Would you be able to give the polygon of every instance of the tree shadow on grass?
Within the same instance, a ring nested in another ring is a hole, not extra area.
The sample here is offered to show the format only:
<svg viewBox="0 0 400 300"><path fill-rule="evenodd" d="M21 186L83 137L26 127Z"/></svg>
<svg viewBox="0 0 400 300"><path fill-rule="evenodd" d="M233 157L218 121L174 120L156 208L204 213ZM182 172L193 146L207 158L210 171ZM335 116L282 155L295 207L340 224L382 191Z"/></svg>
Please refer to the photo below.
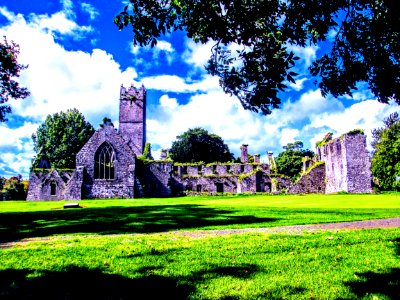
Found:
<svg viewBox="0 0 400 300"><path fill-rule="evenodd" d="M352 292L359 298L363 298L369 295L373 294L381 296L385 296L385 299L400 299L400 268L393 268L384 273L369 272L359 273L355 274L363 281L356 281L346 282L345 284L350 287ZM400 254L400 238L398 238L393 241L396 246L396 255L399 256Z"/></svg>
<svg viewBox="0 0 400 300"><path fill-rule="evenodd" d="M241 224L251 225L257 223L273 222L279 220L274 218L261 218L250 215L234 215L237 211L216 209L200 205L166 205L161 206L121 207L90 208L80 209L14 213L0 213L0 243L18 240L24 238L49 236L54 235L84 233L82 234L110 234L143 233L163 232L175 230L199 228L210 226Z"/></svg>
<svg viewBox="0 0 400 300"><path fill-rule="evenodd" d="M151 275L145 276L135 279L131 279L118 275L104 273L99 269L92 270L76 267L71 267L64 272L46 271L42 271L38 274L30 270L17 270L9 269L0 272L0 298L3 299L110 299L163 299L168 295L168 299L186 299L194 289L188 285L182 284L178 284L177 280L157 275Z"/></svg>
<svg viewBox="0 0 400 300"><path fill-rule="evenodd" d="M64 271L43 271L24 269L20 270L10 269L0 271L0 299L8 299L82 299L157 299L187 299L191 296L199 296L202 286L214 278L221 276L230 276L241 279L250 279L255 273L260 271L256 265L245 265L234 267L217 267L197 272L187 276L171 277L156 275L155 271L159 267L148 267L136 270L134 274L135 278L129 278L114 274L107 274L106 270L96 269L90 269L74 266L67 266ZM280 299L289 292L292 295L304 293L304 289L287 286L258 295L254 295L256 299L260 296L267 299ZM236 295L221 295L221 299L239 299L244 298ZM225 294L230 294L230 290L221 290Z"/></svg>

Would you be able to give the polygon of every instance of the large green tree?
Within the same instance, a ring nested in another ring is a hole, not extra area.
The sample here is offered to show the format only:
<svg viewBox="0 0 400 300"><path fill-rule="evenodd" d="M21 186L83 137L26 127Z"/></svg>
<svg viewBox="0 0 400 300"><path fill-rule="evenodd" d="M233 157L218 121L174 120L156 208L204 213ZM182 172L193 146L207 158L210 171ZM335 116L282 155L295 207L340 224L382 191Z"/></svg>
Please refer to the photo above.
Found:
<svg viewBox="0 0 400 300"><path fill-rule="evenodd" d="M373 175L377 180L379 187L384 190L396 190L400 188L400 182L396 180L396 176L400 176L400 119L398 113L393 113L384 120L384 126L372 131L373 137L372 147L373 147L372 167L371 168Z"/></svg>
<svg viewBox="0 0 400 300"><path fill-rule="evenodd" d="M47 156L50 161L53 168L75 168L75 159L76 155L83 146L88 140L94 132L94 128L77 109L71 109L64 112L56 113L52 115L48 115L44 123L39 126L36 133L32 137L34 144L34 149L37 154L34 166L37 164L42 156Z"/></svg>
<svg viewBox="0 0 400 300"><path fill-rule="evenodd" d="M177 162L198 162L202 161L206 163L217 162L225 162L232 161L234 158L232 153L230 153L229 148L218 135L208 133L208 131L202 128L193 128L195 129L190 129L181 135L177 136L177 140L173 142L170 152L170 157Z"/></svg>
<svg viewBox="0 0 400 300"><path fill-rule="evenodd" d="M19 46L12 41L8 42L5 36L3 42L0 41L0 122L8 121L5 114L11 113L11 107L7 103L10 98L17 99L21 99L25 98L30 94L26 88L20 87L18 82L13 79L20 76L20 71L28 67L18 63L17 59L19 52Z"/></svg>
<svg viewBox="0 0 400 300"><path fill-rule="evenodd" d="M27 180L23 180L21 175L17 175L19 176L14 176L8 179L1 179L0 177L0 181L3 180L3 186L0 190L1 193L2 191L7 194L7 198L10 200L25 200L27 195L28 186L28 182Z"/></svg>
<svg viewBox="0 0 400 300"><path fill-rule="evenodd" d="M166 33L182 30L196 42L205 43L211 41L215 43L206 69L211 74L219 76L221 85L225 92L237 96L244 108L268 114L281 103L277 93L286 89L286 82L294 82L294 78L297 74L292 71L297 59L289 46L300 46L324 44L325 49L330 44L324 43L330 38L332 42L325 55L314 61L310 69L317 80L323 94L331 93L335 96L350 95L358 82L366 82L379 101L386 103L392 99L400 104L400 76L399 67L400 45L400 9L397 2L392 0L297 0L293 1L279 0L184 0L130 0L128 6L113 20L120 29L131 25L133 32L133 44L142 46L147 45L155 46L159 38Z"/></svg>
<svg viewBox="0 0 400 300"><path fill-rule="evenodd" d="M302 158L306 156L310 157L314 157L314 152L310 150L306 149L302 149L304 144L300 141L296 141L293 143L289 143L283 147L284 151L277 156L275 160L277 168L278 173L283 174L293 179L297 179L300 175L301 170L303 165Z"/></svg>

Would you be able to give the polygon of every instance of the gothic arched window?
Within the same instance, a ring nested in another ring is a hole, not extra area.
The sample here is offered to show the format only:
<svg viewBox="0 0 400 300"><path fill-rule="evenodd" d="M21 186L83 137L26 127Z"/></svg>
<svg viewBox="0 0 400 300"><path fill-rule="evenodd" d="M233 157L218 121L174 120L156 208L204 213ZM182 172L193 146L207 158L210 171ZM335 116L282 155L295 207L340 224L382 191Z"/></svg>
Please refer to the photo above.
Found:
<svg viewBox="0 0 400 300"><path fill-rule="evenodd" d="M104 142L99 148L96 153L95 155L94 170L94 178L97 179L114 179L114 175L115 173L114 169L115 153L112 147L108 142Z"/></svg>

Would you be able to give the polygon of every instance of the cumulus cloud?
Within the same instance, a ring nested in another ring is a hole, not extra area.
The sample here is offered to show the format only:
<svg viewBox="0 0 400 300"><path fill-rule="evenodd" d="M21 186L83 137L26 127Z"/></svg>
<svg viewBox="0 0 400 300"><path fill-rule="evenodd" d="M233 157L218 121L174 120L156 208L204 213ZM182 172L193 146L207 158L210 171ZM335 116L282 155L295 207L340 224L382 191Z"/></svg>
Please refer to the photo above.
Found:
<svg viewBox="0 0 400 300"><path fill-rule="evenodd" d="M357 128L363 129L367 137L367 143L370 150L371 150L370 144L372 140L372 130L382 126L385 117L399 109L398 105L393 103L389 105L380 103L375 100L367 100L365 101L356 103L346 109L330 113L326 112L312 116L310 124L305 129L313 128L317 129L319 128L328 129L338 135L343 134ZM313 138L312 142L316 142L319 137L320 139L323 135L321 132L318 136Z"/></svg>
<svg viewBox="0 0 400 300"><path fill-rule="evenodd" d="M216 43L214 41L210 41L204 44L195 43L194 41L190 39L186 39L185 43L186 45L186 49L182 56L182 57L186 63L196 68L201 68L201 70L204 70L204 67L207 63L211 55L211 50L212 46Z"/></svg>
<svg viewBox="0 0 400 300"><path fill-rule="evenodd" d="M99 15L100 14L98 10L95 7L88 3L81 3L81 7L82 11L83 11L89 14L90 19L92 20L96 19Z"/></svg>
<svg viewBox="0 0 400 300"><path fill-rule="evenodd" d="M111 55L100 49L95 49L90 53L79 51L68 51L55 41L54 32L63 35L75 34L83 28L70 18L62 11L49 16L45 15L31 15L28 20L22 15L10 12L4 8L0 8L0 14L8 18L9 23L0 29L0 35L5 35L20 45L20 54L18 58L20 63L29 65L29 67L21 73L20 84L28 88L31 94L27 99L16 101L10 101L13 111L11 118L28 118L33 123L13 124L14 128L10 128L5 124L0 124L2 140L0 144L3 164L0 168L0 172L8 169L23 174L26 178L33 152L30 137L40 123L50 114L71 108L76 108L83 113L90 122L96 127L106 115L114 121L118 119L119 86L123 83L132 83L137 76L136 72L132 67L122 71L119 64L115 61ZM23 164L21 158L29 156ZM26 136L21 136L20 131L26 132ZM64 1L67 8L70 1ZM7 163L7 168L3 165Z"/></svg>
<svg viewBox="0 0 400 300"><path fill-rule="evenodd" d="M137 57L144 53L152 53L153 61L153 65L157 65L161 63L161 58L165 59L170 66L175 59L176 59L176 55L175 50L170 42L162 40L159 40L153 48L148 45L144 47L136 46L133 43L129 43L130 51L133 55ZM141 59L135 59L136 64L145 64L145 61Z"/></svg>
<svg viewBox="0 0 400 300"><path fill-rule="evenodd" d="M148 141L152 143L153 149L157 150L170 147L177 135L181 134L190 128L199 127L205 128L210 132L220 135L229 146L231 151L237 156L239 155L240 147L243 143L249 144L249 152L253 154L259 153L264 155L267 151L276 149L280 145L281 127L276 125L275 120L269 116L262 116L243 109L237 99L226 94L219 90L215 90L199 94L192 95L188 103L184 104L180 104L173 98L166 95L161 96L157 107L157 115L152 115L148 116L147 125L147 133ZM292 138L294 131L285 130L285 133L289 134Z"/></svg>
<svg viewBox="0 0 400 300"><path fill-rule="evenodd" d="M296 139L296 138L299 134L299 130L291 128L283 128L281 132L280 143L280 144L282 147L288 144L289 143L293 143Z"/></svg>
<svg viewBox="0 0 400 300"><path fill-rule="evenodd" d="M187 93L201 91L220 90L218 78L209 75L203 76L202 80L194 81L187 81L179 76L173 75L158 75L156 76L151 76L143 78L142 81L146 88L151 89L159 90L165 92Z"/></svg>
<svg viewBox="0 0 400 300"><path fill-rule="evenodd" d="M303 47L295 45L287 45L288 51L293 51L294 54L300 58L297 62L296 64L302 66L303 70L307 69L316 58L316 53L319 48L318 46L314 45L306 47Z"/></svg>
<svg viewBox="0 0 400 300"><path fill-rule="evenodd" d="M202 45L186 40L187 50L179 57L171 42L160 41L155 49L131 49L136 59L141 59L140 54L152 51L154 66L163 55L171 62L181 57L189 65L193 66L192 71L197 73L194 81L189 74L184 78L174 75L162 74L142 77L141 81L148 90L156 91L160 97L157 103L150 101L147 118L147 140L153 144L153 154L158 159L159 149L170 147L176 136L191 128L202 127L222 137L237 157L240 152L240 146L244 143L249 145L249 153L259 153L265 161L267 151L280 152L283 146L298 139L303 141L306 147L310 147L328 131L340 134L359 127L370 133L371 129L381 126L383 118L397 109L397 105L384 105L372 100L362 87L355 95L356 102L344 98L340 101L330 96L323 98L319 90L312 89L300 94L291 93L291 97L282 101L281 109L273 111L272 115L264 116L244 110L237 99L224 93L219 86L219 78L204 74L204 67L211 53L212 42ZM121 83L128 85L139 78L134 68L122 69L109 53L100 49L95 49L89 53L81 51L67 51L54 36L81 36L89 34L90 28L80 25L76 22L71 6L73 2L65 0L63 10L51 15L32 15L28 18L22 15L17 15L4 8L0 8L0 14L9 19L9 24L0 28L0 35L5 35L20 45L21 51L19 58L20 63L29 64L29 68L23 71L20 82L23 86L27 86L32 95L27 99L11 102L14 111L12 115L22 119L22 122L13 124L0 124L0 150L2 154L0 161L0 175L10 176L19 173L27 176L33 152L33 147L30 136L48 114L77 107L96 128L104 116L110 117L116 126L118 122L118 110L119 88ZM300 66L305 69L314 58L317 47L292 48L302 58ZM300 75L295 85L290 85L291 90L302 91L308 78ZM80 9L91 10L90 5Z"/></svg>
<svg viewBox="0 0 400 300"><path fill-rule="evenodd" d="M290 82L286 82L287 85L292 89L296 91L299 91L303 89L304 84L308 79L307 77L303 77L295 80L295 83Z"/></svg>
<svg viewBox="0 0 400 300"><path fill-rule="evenodd" d="M0 152L2 153L0 163L0 175L5 176L14 176L18 174L26 174L26 172L29 168L34 154L31 138L32 133L36 131L38 124L29 122L25 122L21 126L15 129L11 129L4 123L0 128L0 136L2 137L0 140ZM14 154L18 152L18 156Z"/></svg>

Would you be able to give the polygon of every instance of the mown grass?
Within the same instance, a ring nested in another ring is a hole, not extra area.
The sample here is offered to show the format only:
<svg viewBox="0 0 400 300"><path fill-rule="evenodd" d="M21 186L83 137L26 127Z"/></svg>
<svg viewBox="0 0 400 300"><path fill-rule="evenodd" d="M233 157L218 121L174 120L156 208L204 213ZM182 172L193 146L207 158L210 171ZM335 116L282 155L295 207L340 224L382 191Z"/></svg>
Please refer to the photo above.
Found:
<svg viewBox="0 0 400 300"><path fill-rule="evenodd" d="M281 234L251 233L236 235L201 236L194 230L264 227L373 219L400 216L400 197L396 194L373 195L239 196L229 197L191 197L168 199L98 200L80 201L81 209L62 209L64 202L0 202L0 242L17 241L24 238L34 239L0 247L0 299L257 299L400 299L400 228L294 234Z"/></svg>
<svg viewBox="0 0 400 300"><path fill-rule="evenodd" d="M62 209L64 202L0 202L0 241L11 241L23 238L71 234L99 234L150 233L180 230L215 229L259 227L267 227L374 219L400 216L400 197L397 193L386 195L327 195L287 196L263 196L205 197L192 197L161 199L103 200L92 200L80 201L81 209Z"/></svg>
<svg viewBox="0 0 400 300"><path fill-rule="evenodd" d="M0 251L0 298L37 299L241 299L399 299L400 279L400 229L332 232L306 233L300 235L247 234L209 237L183 236L176 233L90 237L54 237L44 241L33 241Z"/></svg>

